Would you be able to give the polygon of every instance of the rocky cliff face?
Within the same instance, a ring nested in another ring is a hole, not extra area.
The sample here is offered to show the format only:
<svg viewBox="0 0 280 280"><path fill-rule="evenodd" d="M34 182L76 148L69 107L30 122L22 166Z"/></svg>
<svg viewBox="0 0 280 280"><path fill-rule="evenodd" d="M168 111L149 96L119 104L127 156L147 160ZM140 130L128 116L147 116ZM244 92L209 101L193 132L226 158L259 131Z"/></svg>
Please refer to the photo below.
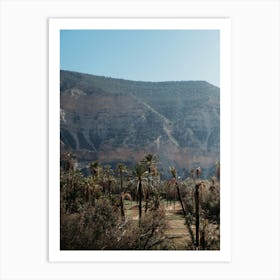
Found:
<svg viewBox="0 0 280 280"><path fill-rule="evenodd" d="M191 168L199 165L206 171L204 175L210 175L211 171L219 157L220 151L220 121L219 88L203 81L159 82L140 82L109 78L66 71L61 71L60 88L60 123L61 151L70 151L75 154L80 166L85 166L96 159L103 163L114 165L120 161L132 166L145 154L150 153L158 154L160 161L159 169L167 176L169 166L175 166L183 176Z"/></svg>

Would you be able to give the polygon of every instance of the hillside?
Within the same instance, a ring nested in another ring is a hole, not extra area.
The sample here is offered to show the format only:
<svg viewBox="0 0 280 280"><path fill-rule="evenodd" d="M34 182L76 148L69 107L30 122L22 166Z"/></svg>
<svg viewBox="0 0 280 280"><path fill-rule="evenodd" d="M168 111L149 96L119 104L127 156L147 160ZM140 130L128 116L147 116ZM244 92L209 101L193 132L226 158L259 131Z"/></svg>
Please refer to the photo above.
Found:
<svg viewBox="0 0 280 280"><path fill-rule="evenodd" d="M219 159L220 149L220 125L219 121L220 109L220 89L204 81L148 82L133 81L103 77L62 70L60 82L60 122L61 152L70 151L75 154L80 167L83 167L95 160L114 166L117 162L124 162L132 167L144 154L151 153L158 154L160 161L159 168L166 177L170 166L176 166L180 175L187 175L188 170L199 164L205 171L205 175L209 175L215 163Z"/></svg>

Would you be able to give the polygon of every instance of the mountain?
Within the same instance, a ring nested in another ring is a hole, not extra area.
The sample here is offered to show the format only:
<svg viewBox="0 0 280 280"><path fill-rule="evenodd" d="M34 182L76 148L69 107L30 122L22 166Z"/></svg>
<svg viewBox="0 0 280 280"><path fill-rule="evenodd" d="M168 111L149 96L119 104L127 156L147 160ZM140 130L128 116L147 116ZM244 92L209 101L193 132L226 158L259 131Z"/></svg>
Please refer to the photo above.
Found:
<svg viewBox="0 0 280 280"><path fill-rule="evenodd" d="M167 178L169 171L169 166L175 166L182 176L187 175L189 168L200 166L205 170L204 175L210 175L220 155L220 89L204 81L178 81L154 82L130 81L61 70L60 75L60 140L61 152L70 151L75 155L80 167L84 167L94 160L98 160L102 163L114 166L120 161L132 166L146 154L151 153L158 154L160 161L159 168Z"/></svg>

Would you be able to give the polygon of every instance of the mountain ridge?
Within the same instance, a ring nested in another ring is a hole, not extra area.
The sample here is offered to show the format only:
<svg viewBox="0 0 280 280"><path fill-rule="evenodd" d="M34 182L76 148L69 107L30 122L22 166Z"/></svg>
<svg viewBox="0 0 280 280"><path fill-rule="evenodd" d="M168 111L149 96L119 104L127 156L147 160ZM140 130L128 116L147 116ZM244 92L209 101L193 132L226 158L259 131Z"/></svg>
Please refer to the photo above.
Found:
<svg viewBox="0 0 280 280"><path fill-rule="evenodd" d="M196 164L200 165L206 170L210 170L219 157L220 126L219 122L220 106L219 101L220 95L219 88L205 81L178 81L148 82L125 80L61 70L60 90L61 112L61 151L70 151L75 154L80 165L85 167L90 161L97 160L114 165L121 160L131 165L146 153L154 153L159 155L161 162L160 169L165 173L169 166L175 165L179 171L184 172Z"/></svg>
<svg viewBox="0 0 280 280"><path fill-rule="evenodd" d="M93 76L97 78L104 79L110 79L120 81L136 83L142 83L140 84L147 83L145 84L154 83L158 83L162 84L169 83L204 83L211 86L218 88L220 88L219 87L207 81L203 80L165 80L157 81L139 80L134 80L117 77L113 77L109 76L99 75L83 72L74 71L63 69L61 69L60 72L62 72L66 73L66 72L79 75L83 75L92 77Z"/></svg>

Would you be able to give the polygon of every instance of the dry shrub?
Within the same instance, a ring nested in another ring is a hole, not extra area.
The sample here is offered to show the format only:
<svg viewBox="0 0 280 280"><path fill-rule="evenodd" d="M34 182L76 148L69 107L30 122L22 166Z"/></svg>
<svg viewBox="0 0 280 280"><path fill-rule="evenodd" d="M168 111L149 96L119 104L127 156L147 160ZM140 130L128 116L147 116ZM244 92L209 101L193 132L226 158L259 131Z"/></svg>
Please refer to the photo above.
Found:
<svg viewBox="0 0 280 280"><path fill-rule="evenodd" d="M220 187L218 182L211 182L206 180L202 180L200 185L199 192L200 200L199 198L200 223L199 228L200 234L200 244L199 248L205 250L219 250L220 246ZM181 183L181 190L186 211L186 223L188 227L192 240L188 245L190 248L194 248L195 242L194 236L194 231L192 230L195 220L195 212L194 189L194 183L192 179L188 179Z"/></svg>
<svg viewBox="0 0 280 280"><path fill-rule="evenodd" d="M166 249L165 239L164 232L166 229L167 225L165 217L165 213L164 208L158 208L157 210L151 211L146 214L141 221L141 225L139 228L138 244L137 249L144 250Z"/></svg>
<svg viewBox="0 0 280 280"><path fill-rule="evenodd" d="M61 173L60 180L60 194L61 210L70 214L70 213L74 213L78 212L78 209L81 205L83 203L85 190L85 182L84 178L80 172L69 170L71 171L65 173Z"/></svg>
<svg viewBox="0 0 280 280"><path fill-rule="evenodd" d="M200 240L201 248L204 250L219 250L220 248L220 228L219 224L208 223L208 221L206 218L201 224L201 236Z"/></svg>
<svg viewBox="0 0 280 280"><path fill-rule="evenodd" d="M70 214L61 214L61 250L144 250L167 249L167 245L165 243L164 231L166 227L165 215L164 211L161 207L155 211L150 211L142 218L140 228L137 222L127 220L121 221L116 210L112 205L109 199L105 198L97 200L94 207L88 204L82 209L80 213Z"/></svg>
<svg viewBox="0 0 280 280"><path fill-rule="evenodd" d="M80 213L72 214L61 214L61 250L93 250L110 248L114 242L116 231L118 224L118 216L115 209L107 198L102 198L97 200L94 207L86 204L80 209Z"/></svg>
<svg viewBox="0 0 280 280"><path fill-rule="evenodd" d="M201 202L201 207L204 217L213 223L215 223L219 224L220 222L220 187L218 183L214 184L210 184L210 182L209 181L205 188L203 191Z"/></svg>

